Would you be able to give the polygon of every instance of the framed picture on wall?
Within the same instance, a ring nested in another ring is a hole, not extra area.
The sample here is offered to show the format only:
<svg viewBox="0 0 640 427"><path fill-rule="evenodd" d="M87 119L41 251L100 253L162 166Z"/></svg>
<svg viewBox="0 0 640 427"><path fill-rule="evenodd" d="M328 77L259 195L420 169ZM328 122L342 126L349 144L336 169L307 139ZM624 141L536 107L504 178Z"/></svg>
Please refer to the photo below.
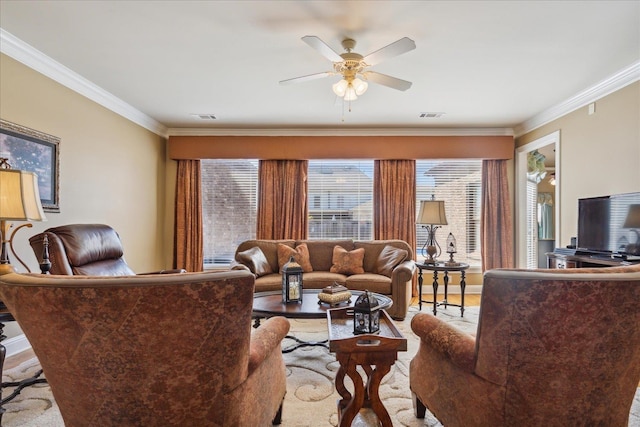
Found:
<svg viewBox="0 0 640 427"><path fill-rule="evenodd" d="M59 148L60 138L0 119L0 158L7 158L12 169L19 170L26 170L37 174L40 197L43 209L49 212L59 212Z"/></svg>

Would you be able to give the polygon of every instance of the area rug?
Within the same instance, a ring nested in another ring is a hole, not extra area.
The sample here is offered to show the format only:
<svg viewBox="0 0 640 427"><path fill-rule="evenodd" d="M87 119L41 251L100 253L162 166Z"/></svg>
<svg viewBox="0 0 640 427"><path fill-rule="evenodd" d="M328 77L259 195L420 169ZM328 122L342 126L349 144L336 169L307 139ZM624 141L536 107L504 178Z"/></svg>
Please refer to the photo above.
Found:
<svg viewBox="0 0 640 427"><path fill-rule="evenodd" d="M332 427L338 424L336 403L340 396L335 390L334 379L339 366L333 353L322 347L304 347L284 355L287 366L287 392L284 405L282 427ZM408 351L399 353L399 358L388 375L383 379L380 389L380 395L392 419L394 427L439 427L443 426L427 411L426 419L415 419L409 387L409 363L417 350L418 340L410 328L410 319L418 312L417 307L411 307L406 320L395 323L408 340ZM43 427L64 427L57 405L47 384L28 387L14 400L6 405L6 412L3 418L2 426ZM291 334L305 341L319 341L327 338L326 320L297 320L291 320ZM469 333L475 333L479 307L466 307L464 317L460 316L459 308L452 307L438 311L438 317ZM2 381L16 381L33 375L39 368L38 360L32 359L4 373ZM629 426L640 427L640 390L636 394L630 415ZM377 424L373 416L365 411L354 422L354 426L372 426ZM295 344L285 339L283 347ZM4 390L5 396L10 390ZM349 385L347 377L345 384Z"/></svg>

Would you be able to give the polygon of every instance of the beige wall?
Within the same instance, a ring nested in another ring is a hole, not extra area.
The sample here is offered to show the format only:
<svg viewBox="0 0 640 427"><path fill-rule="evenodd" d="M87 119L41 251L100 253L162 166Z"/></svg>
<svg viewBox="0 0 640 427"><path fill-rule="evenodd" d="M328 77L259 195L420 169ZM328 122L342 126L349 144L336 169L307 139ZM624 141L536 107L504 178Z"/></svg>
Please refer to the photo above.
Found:
<svg viewBox="0 0 640 427"><path fill-rule="evenodd" d="M560 162L556 172L560 174L560 210L561 240L557 246L566 246L577 232L577 199L585 197L640 191L640 82L636 82L595 102L595 114L589 115L586 106L543 126L516 139L516 146L518 147L558 130L560 131Z"/></svg>
<svg viewBox="0 0 640 427"><path fill-rule="evenodd" d="M28 243L29 237L50 227L73 223L107 223L117 230L123 242L126 260L135 272L142 272L171 267L172 255L173 194L167 199L169 178L165 175L171 168L166 165L174 162L166 159L166 140L57 83L7 56L0 55L0 117L5 120L44 132L60 138L60 174L59 189L60 213L46 213L48 222L33 223L33 228L22 228L16 236L16 250L33 271L38 272L38 262ZM6 331L10 337L12 325L8 325Z"/></svg>

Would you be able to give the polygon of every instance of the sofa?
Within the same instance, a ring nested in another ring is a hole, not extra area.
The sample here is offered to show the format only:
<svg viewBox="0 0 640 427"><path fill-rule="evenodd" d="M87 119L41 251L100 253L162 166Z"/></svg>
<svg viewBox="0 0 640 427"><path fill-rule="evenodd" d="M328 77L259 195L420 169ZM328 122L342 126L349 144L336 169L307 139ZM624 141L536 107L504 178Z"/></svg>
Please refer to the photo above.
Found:
<svg viewBox="0 0 640 427"><path fill-rule="evenodd" d="M427 407L442 424L449 427L524 426L627 426L630 410L640 378L640 265L632 266L586 269L540 270L490 270L485 273L480 305L481 309L475 336L466 334L431 314L419 313L412 318L411 328L420 339L420 346L410 364L409 377L417 417L424 418Z"/></svg>
<svg viewBox="0 0 640 427"><path fill-rule="evenodd" d="M242 242L237 248L230 268L249 271L255 275L255 292L278 291L282 289L281 267L292 258L303 268L303 288L308 289L320 289L336 283L346 286L350 290L367 290L390 297L393 301L393 305L387 309L389 315L398 321L405 318L411 299L412 279L416 269L410 246L402 240L381 240L359 241L348 239L340 240L249 240Z"/></svg>
<svg viewBox="0 0 640 427"><path fill-rule="evenodd" d="M143 426L147 427L188 426L263 426L280 423L286 386L286 370L280 343L289 330L289 323L284 317L272 317L255 329L251 327L254 275L239 271L150 275L104 276L0 274L0 295L26 335L41 365L66 426Z"/></svg>

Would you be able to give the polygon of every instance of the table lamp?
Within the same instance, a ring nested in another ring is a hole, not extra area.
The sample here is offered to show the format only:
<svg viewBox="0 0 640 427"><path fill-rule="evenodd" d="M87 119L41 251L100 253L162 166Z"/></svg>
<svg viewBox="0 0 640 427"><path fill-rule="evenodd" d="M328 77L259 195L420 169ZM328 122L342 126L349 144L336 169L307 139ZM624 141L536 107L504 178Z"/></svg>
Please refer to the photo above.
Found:
<svg viewBox="0 0 640 427"><path fill-rule="evenodd" d="M417 223L422 224L422 228L427 229L428 237L422 249L422 255L426 258L425 263L435 263L437 256L441 254L441 249L435 238L436 230L442 226L448 224L446 218L444 205L444 201L436 200L432 195L432 200L424 200L420 202L420 208Z"/></svg>
<svg viewBox="0 0 640 427"><path fill-rule="evenodd" d="M12 226L11 221L46 221L39 195L37 175L32 172L12 169L6 158L0 158L0 231L1 241L0 264L0 275L15 272L15 268L10 263L7 247L8 245L18 261L29 271L27 265L17 256L13 247L13 237L18 230L23 227L32 227L31 222L17 227L10 235L9 231Z"/></svg>

